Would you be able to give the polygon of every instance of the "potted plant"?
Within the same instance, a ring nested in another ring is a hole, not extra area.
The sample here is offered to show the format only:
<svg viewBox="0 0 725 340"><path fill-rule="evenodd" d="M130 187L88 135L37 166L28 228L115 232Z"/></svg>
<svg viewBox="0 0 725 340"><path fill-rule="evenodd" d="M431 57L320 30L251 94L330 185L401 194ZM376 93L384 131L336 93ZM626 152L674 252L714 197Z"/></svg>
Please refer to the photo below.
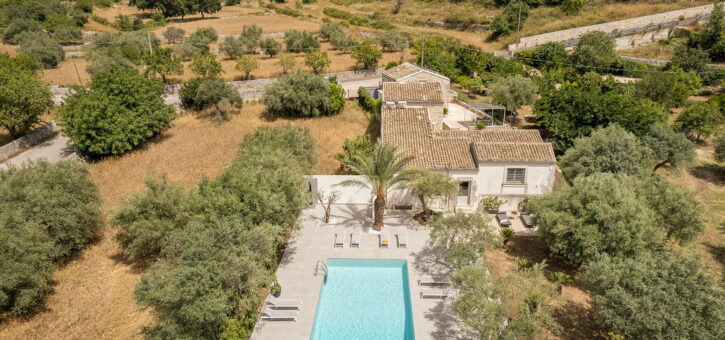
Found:
<svg viewBox="0 0 725 340"><path fill-rule="evenodd" d="M270 289L270 295L271 293L274 297L279 298L281 294L281 286L278 282L274 281L271 286Z"/></svg>
<svg viewBox="0 0 725 340"><path fill-rule="evenodd" d="M489 196L482 199L481 199L480 203L483 207L488 213L494 213L498 212L500 206L506 203L507 201L499 199L498 197L494 196Z"/></svg>
<svg viewBox="0 0 725 340"><path fill-rule="evenodd" d="M447 115L449 110L447 109L449 108L445 107L443 109L443 114L446 115Z"/></svg>
<svg viewBox="0 0 725 340"><path fill-rule="evenodd" d="M480 122L476 122L476 129L478 130L482 130L486 128L486 127L484 123L479 121Z"/></svg>
<svg viewBox="0 0 725 340"><path fill-rule="evenodd" d="M508 241L516 236L515 232L510 228L508 227L505 227L501 228L501 234L503 238L503 242L504 246L508 243Z"/></svg>

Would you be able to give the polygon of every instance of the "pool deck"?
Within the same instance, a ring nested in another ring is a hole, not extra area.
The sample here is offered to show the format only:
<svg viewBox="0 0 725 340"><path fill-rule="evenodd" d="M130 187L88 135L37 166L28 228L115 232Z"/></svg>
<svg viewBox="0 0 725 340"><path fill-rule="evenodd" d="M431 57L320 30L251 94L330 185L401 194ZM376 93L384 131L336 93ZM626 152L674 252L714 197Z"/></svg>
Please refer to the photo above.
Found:
<svg viewBox="0 0 725 340"><path fill-rule="evenodd" d="M385 224L390 227L390 248L378 248L378 234L367 233L371 223L365 212L366 207L357 205L335 205L332 209L332 216L338 221L337 225L329 225L322 223L323 209L319 206L305 210L300 217L301 228L291 240L277 271L277 276L282 288L281 298L290 299L301 299L303 303L297 321L257 321L251 340L306 340L310 338L320 291L325 272L317 263L332 258L401 259L408 259L408 266L412 309L416 340L441 339L471 339L460 328L461 323L451 308L452 299L421 299L417 279L421 275L437 275L449 273L450 269L446 267L442 254L427 245L429 235L428 230L420 226L405 213L386 213ZM359 222L364 224L360 248L351 248L349 234L342 248L334 248L335 231L339 226L346 227ZM396 233L399 227L407 228L408 248L398 248Z"/></svg>

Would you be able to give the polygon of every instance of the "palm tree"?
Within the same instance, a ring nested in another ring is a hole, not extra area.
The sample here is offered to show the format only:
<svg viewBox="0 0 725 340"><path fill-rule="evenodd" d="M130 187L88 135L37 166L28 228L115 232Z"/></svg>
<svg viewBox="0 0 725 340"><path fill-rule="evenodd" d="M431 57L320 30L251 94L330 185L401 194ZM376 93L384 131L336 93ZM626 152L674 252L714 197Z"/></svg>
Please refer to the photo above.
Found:
<svg viewBox="0 0 725 340"><path fill-rule="evenodd" d="M373 229L379 231L383 225L383 219L387 193L391 190L396 188L404 184L409 180L408 175L401 171L414 158L399 151L391 144L378 141L370 154L359 156L354 158L346 164L353 174L361 175L367 178L368 182L360 180L348 180L340 183L345 186L355 186L367 188L371 190L375 196L374 205L374 222Z"/></svg>

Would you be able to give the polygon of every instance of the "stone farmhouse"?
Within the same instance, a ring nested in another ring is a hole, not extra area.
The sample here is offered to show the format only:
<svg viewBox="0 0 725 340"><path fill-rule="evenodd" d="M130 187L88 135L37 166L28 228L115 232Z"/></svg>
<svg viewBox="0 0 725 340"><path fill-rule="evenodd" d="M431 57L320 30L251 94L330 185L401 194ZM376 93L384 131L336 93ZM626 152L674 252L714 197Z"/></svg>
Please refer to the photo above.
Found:
<svg viewBox="0 0 725 340"><path fill-rule="evenodd" d="M460 182L459 192L452 202L443 202L447 209L453 205L460 210L477 209L481 198L488 196L496 196L507 201L502 210L518 210L520 202L527 196L542 194L551 190L555 181L556 159L551 144L543 141L538 130L514 129L504 124L496 125L492 117L455 98L455 93L450 88L450 78L410 63L405 63L383 72L382 92L381 137L384 142L390 142L415 157L411 166L428 168L446 173ZM488 127L478 130L477 122L484 122Z"/></svg>

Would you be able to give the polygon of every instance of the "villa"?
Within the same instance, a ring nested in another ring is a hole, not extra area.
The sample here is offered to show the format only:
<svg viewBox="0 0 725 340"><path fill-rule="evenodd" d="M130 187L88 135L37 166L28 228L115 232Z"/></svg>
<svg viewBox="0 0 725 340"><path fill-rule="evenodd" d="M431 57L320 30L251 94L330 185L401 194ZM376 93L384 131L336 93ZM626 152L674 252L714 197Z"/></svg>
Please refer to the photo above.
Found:
<svg viewBox="0 0 725 340"><path fill-rule="evenodd" d="M518 211L524 198L545 193L552 190L557 170L556 160L552 146L541 138L539 131L531 129L514 129L484 112L455 98L455 93L450 88L450 78L410 63L404 63L382 73L382 85L377 94L382 100L381 128L380 135L383 141L392 143L414 157L411 166L427 168L445 173L459 181L460 188L458 194L451 201L435 202L436 207L443 210L455 209L461 211L478 209L480 199L489 196L495 196L507 202L500 209L506 211ZM312 176L310 180L310 191L343 191L341 202L348 204L365 204L370 202L360 201L360 197L370 198L335 185L343 180L343 176ZM417 200L404 192L396 191L388 199L388 208L410 207L417 205Z"/></svg>

